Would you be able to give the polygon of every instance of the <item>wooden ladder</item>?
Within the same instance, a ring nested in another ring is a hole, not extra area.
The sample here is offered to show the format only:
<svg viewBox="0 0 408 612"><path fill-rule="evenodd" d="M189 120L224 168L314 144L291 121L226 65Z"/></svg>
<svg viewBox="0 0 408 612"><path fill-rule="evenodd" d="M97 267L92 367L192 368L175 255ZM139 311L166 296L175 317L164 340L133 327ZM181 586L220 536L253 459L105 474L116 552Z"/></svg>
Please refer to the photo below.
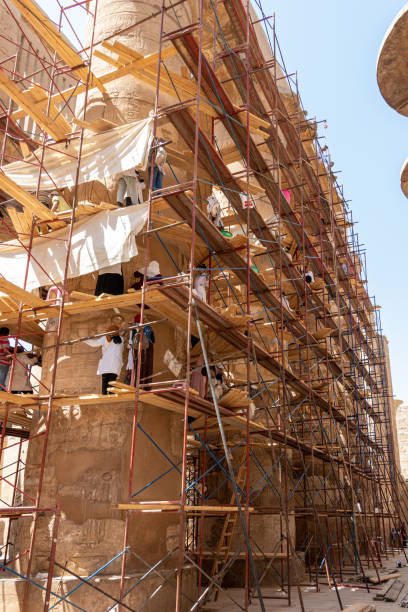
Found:
<svg viewBox="0 0 408 612"><path fill-rule="evenodd" d="M227 562L231 546L233 536L238 518L238 511L227 513L218 543L216 551L216 557L214 560L211 572L211 578L213 579L218 573L220 568ZM239 489L243 489L246 478L246 453L244 453L243 462L239 468L236 478L236 482ZM230 501L230 505L237 505L234 493L233 491ZM217 601L219 590L215 589L214 600ZM221 587L223 578L217 583Z"/></svg>

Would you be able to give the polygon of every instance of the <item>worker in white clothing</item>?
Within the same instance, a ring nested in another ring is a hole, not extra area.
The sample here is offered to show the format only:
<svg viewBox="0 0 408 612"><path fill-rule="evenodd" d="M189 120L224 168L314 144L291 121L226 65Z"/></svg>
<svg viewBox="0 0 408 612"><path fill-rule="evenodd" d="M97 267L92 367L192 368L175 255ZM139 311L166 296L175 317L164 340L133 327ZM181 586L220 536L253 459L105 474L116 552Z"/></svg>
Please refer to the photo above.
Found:
<svg viewBox="0 0 408 612"><path fill-rule="evenodd" d="M113 325L108 328L107 332L113 332L99 338L84 340L88 345L102 348L102 355L98 364L97 375L102 375L102 394L106 396L110 382L115 381L120 373L123 363L123 352L124 344L122 339L118 332L120 327Z"/></svg>
<svg viewBox="0 0 408 612"><path fill-rule="evenodd" d="M30 372L29 367L39 363L39 353L25 352L23 347L18 346L17 348L12 381L11 392L15 394L24 394L33 392L33 388L30 379ZM10 376L12 369L10 365L5 385L6 389L9 389Z"/></svg>
<svg viewBox="0 0 408 612"><path fill-rule="evenodd" d="M132 205L137 204L142 204L144 200L143 195L143 191L146 186L144 180L136 169L132 171L130 171L119 178L117 190L117 203L120 207L124 205L125 197L126 194L130 199Z"/></svg>
<svg viewBox="0 0 408 612"><path fill-rule="evenodd" d="M202 300L207 303L207 292L209 285L209 274L207 269L204 264L199 264L198 268L201 272L194 278L193 293L195 294Z"/></svg>

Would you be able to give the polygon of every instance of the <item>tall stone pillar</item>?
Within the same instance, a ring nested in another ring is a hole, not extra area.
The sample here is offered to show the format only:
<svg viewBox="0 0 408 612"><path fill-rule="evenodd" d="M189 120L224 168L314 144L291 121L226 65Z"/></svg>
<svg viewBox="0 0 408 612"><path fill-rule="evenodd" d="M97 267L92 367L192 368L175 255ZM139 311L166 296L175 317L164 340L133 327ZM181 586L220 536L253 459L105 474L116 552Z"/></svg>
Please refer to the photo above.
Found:
<svg viewBox="0 0 408 612"><path fill-rule="evenodd" d="M159 49L161 15L160 11L161 3L148 3L138 0L98 0L96 24L94 36L95 43L109 38L108 43L119 42L131 48L142 56L157 53ZM153 106L155 98L155 88L130 75L106 84L107 96L96 89L90 92L87 113L88 118L100 117L120 123L125 123L146 117ZM191 23L195 2L188 0L165 13L163 32L168 32ZM95 57L92 64L94 71L98 76L109 72L114 68L102 60ZM166 65L176 69L180 64L177 58L166 59ZM160 103L174 103L174 99L160 93ZM95 7L95 2L91 1L91 12ZM155 17L147 18L154 13L160 13ZM109 50L103 49L104 53L109 55ZM140 23L136 28L131 26ZM90 41L90 30L87 37ZM156 68L157 62L151 65Z"/></svg>
<svg viewBox="0 0 408 612"><path fill-rule="evenodd" d="M80 575L89 575L122 551L124 538L125 513L114 509L114 504L128 502L129 465L134 402L90 405L71 405L53 408L41 502L42 507L62 503L62 516L56 554L57 561ZM138 429L132 491L137 491L169 469L170 461L177 464L181 459L183 423L182 417L169 411L141 404L138 421L148 436ZM160 16L133 28L133 24L145 19L149 5L145 2L126 0L99 0L95 34L95 42L128 28L123 34L117 34L110 42L117 40L143 55L157 52ZM133 76L127 76L108 85L104 96L96 89L90 93L86 120L102 117L121 124L146 117L153 106L155 89L140 82ZM179 514L133 514L130 521L129 546L149 564L154 564L177 544ZM100 392L100 377L95 376L100 350L79 342L72 345L61 346L57 364L56 393L73 395ZM108 310L64 318L61 341L95 334L107 330L114 312ZM32 573L37 576L47 571L53 522L52 517L47 514L39 518ZM155 325L154 372L164 371L163 355L168 347L185 346L186 337L168 323ZM180 491L180 475L175 469L139 495L136 501L177 499ZM32 496L36 490L41 460L43 438L39 437L29 443L25 481L26 492ZM103 609L97 606L110 603L85 586L74 593L70 600L87 609ZM118 597L121 559L103 569L100 586ZM151 239L150 259L159 261L161 274L171 276L177 272L156 237ZM126 601L137 606L156 588L160 581L153 573ZM88 275L68 282L69 292L76 290L93 294L97 275ZM166 585L145 609L162 611L174 597L174 591ZM54 348L48 348L43 355L43 382L49 386L54 368ZM144 259L141 252L136 259L124 265L125 291L132 283L133 273L144 265ZM32 522L25 518L17 536L17 549L24 550L29 545ZM135 582L135 572L146 572L146 565L129 552L127 566L129 584ZM178 6L166 22L166 27L178 28L178 18L186 23L189 3ZM39 609L42 592L31 587L30 611ZM45 417L43 413L34 416L32 435L43 431ZM173 577L178 555L173 555L161 571ZM22 584L16 584L14 596L17 604L10 604L10 610L18 610L21 602ZM92 70L99 76L112 67L97 59ZM120 310L129 323L139 310L135 302L134 309ZM185 257L170 245L175 260L182 267L186 264ZM46 346L55 345L55 334L46 335ZM26 569L26 556L17 566L23 574ZM168 459L155 448L152 439L164 452ZM155 4L148 11L157 11Z"/></svg>

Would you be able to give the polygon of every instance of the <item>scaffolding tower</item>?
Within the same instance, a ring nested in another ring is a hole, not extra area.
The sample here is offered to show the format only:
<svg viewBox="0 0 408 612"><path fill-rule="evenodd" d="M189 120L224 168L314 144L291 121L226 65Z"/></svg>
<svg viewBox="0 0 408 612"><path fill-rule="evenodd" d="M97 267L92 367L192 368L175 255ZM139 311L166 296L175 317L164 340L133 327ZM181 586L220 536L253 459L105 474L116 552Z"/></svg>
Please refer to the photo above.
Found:
<svg viewBox="0 0 408 612"><path fill-rule="evenodd" d="M291 605L295 593L303 605L301 586L328 583L334 587L342 610L340 584L347 584L349 575L373 570L378 574L384 560L403 550L403 524L408 525L406 485L397 467L393 423L393 402L379 308L368 291L365 255L327 147L320 144L319 121L308 116L301 103L296 75L287 73L276 34L274 17L266 16L259 0L162 1L161 8L125 29L158 27L156 52L145 56L116 39L121 31L97 40L98 0L58 4L60 20L57 25L31 0L3 0L4 9L19 28L18 41L0 34L14 52L1 59L1 253L17 246L27 258L24 286L0 278L2 326L8 326L15 341L8 387L0 391L2 496L0 515L5 531L1 565L5 576L25 584L20 610L31 610L33 593L40 590L44 609L84 609L77 598L80 585L95 597L94 609L136 609L130 599L152 575L156 584L138 606L154 610L156 600L165 590L169 610L197 610L227 602L245 611L255 597L264 611L266 599L276 597L276 606ZM140 290L99 297L71 290L69 270L73 229L85 218L116 208L116 203L82 204L78 195L82 148L88 134L104 133L113 127L109 121L87 119L88 95L127 75L152 88L153 137L166 125L181 148L169 142L165 186L153 191L153 166L149 174L147 220L143 230L143 284ZM124 517L123 541L112 547L119 551L85 578L72 571L69 560L58 558L58 534L64 508L59 502L42 506L53 410L63 406L115 407L120 404L133 414L126 496L111 506ZM108 394L61 395L56 390L65 321L82 313L140 307L139 331L164 319L181 332L184 343L178 370L155 371L150 381L143 374L143 341L139 341L131 384L112 382ZM50 238L60 230L66 233L62 283L43 271L58 293L47 299L26 289L29 267L36 262L34 248L38 236ZM64 153L65 143L75 142L76 178L73 189L64 195L70 210L56 214L46 205L41 187L42 175L47 175L46 152ZM35 393L20 395L11 393L20 342L44 346L52 375L48 384L38 379ZM165 516L176 515L178 528L169 551L151 564L130 536L139 518L147 515L153 533ZM153 407L179 415L181 446L177 463L141 421L142 407ZM45 515L53 516L46 579L33 575L32 564L38 553L38 527ZM159 456L167 467L135 489L134 473L140 464L139 441L149 442L153 464ZM2 168L22 159L38 179L34 194L14 182ZM77 40L76 49L63 34L71 26L71 11L81 11L89 23L87 41ZM148 268L159 244L172 272L149 280ZM93 578L120 562L119 588L106 591ZM24 481L28 445L35 443L41 460L30 482L30 495ZM222 226L213 222L206 209L210 196L220 204ZM171 473L171 492L164 498L151 497ZM23 530L30 535L27 548L16 552L14 540ZM194 290L196 278L206 274L206 299ZM73 589L56 588L68 574L78 581ZM94 57L105 63L103 74L95 75ZM228 586L242 586L242 597L232 596ZM279 585L277 595L265 594L265 585ZM40 51L33 42L32 29L44 44ZM128 567L140 569L130 586ZM42 427L33 434L32 421L40 416ZM222 392L214 373L222 372ZM177 7L189 4L181 19Z"/></svg>

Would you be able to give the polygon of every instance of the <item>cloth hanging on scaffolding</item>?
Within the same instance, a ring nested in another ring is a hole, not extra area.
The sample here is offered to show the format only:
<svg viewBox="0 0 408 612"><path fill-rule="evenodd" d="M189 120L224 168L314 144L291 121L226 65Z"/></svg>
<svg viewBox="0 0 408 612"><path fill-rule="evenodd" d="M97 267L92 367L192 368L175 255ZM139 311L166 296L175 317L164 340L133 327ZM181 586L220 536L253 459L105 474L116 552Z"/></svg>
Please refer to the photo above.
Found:
<svg viewBox="0 0 408 612"><path fill-rule="evenodd" d="M93 272L109 266L126 262L138 254L135 236L141 232L147 221L148 205L136 205L114 210L103 211L74 224L67 278L73 278ZM68 227L52 233L52 239L45 235L33 239L26 286L28 291L41 286L60 283L63 281L69 231ZM0 274L18 286L23 287L28 256L27 250L21 247L17 241L0 244ZM23 242L28 249L29 241Z"/></svg>
<svg viewBox="0 0 408 612"><path fill-rule="evenodd" d="M91 181L103 181L108 176L113 176L133 169L146 170L153 134L153 117L114 128L100 134L90 134L84 137L81 155L81 163L78 183L85 183ZM44 160L44 169L41 176L41 189L72 187L75 185L79 144L79 138L69 142L67 146L63 145L54 145L45 149ZM14 162L6 165L2 168L6 175L13 180L21 187L28 190L35 190L38 184L39 164L42 150L38 149L23 161Z"/></svg>

